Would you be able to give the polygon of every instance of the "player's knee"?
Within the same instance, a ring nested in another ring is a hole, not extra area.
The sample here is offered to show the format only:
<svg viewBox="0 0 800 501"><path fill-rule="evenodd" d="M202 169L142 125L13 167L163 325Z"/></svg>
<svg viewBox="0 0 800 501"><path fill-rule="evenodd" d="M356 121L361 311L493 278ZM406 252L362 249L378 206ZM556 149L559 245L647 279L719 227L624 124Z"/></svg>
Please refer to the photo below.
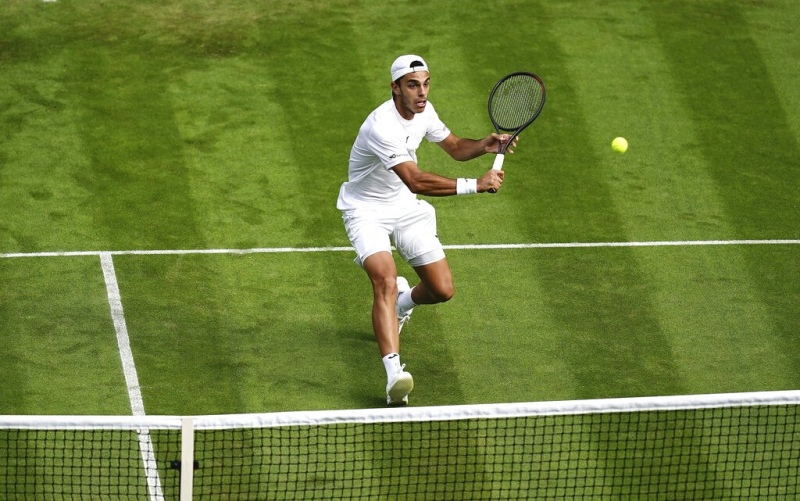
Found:
<svg viewBox="0 0 800 501"><path fill-rule="evenodd" d="M389 276L381 276L379 277L373 277L372 280L373 289L376 296L389 297L396 297L397 293L397 283L396 278Z"/></svg>
<svg viewBox="0 0 800 501"><path fill-rule="evenodd" d="M455 293L455 289L453 284L451 281L450 283L440 284L432 291L434 298L437 303L441 303L449 301L453 297Z"/></svg>

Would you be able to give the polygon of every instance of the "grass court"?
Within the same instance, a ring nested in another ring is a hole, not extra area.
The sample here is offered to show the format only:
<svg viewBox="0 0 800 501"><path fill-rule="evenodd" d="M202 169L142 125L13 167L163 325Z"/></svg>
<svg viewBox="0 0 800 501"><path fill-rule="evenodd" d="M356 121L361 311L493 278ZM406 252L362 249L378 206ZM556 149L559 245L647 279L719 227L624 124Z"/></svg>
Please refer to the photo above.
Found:
<svg viewBox="0 0 800 501"><path fill-rule="evenodd" d="M792 1L582 1L419 2L305 1L274 2L6 0L0 17L0 414L128 414L132 411L100 256L111 257L145 413L182 415L382 407L384 373L370 327L371 292L365 275L354 263L335 202L356 130L369 112L389 96L389 64L400 53L420 53L432 68L431 100L447 125L461 137L481 137L491 132L485 102L496 79L513 70L539 73L547 86L547 105L506 162L507 180L501 194L433 199L458 293L449 304L418 308L402 335L403 360L418 382L410 403L415 406L795 389L800 383L797 334L800 323L800 114L800 48L796 35L800 6ZM489 157L458 165L427 142L419 151L421 167L450 177L477 177L492 165ZM622 156L609 148L613 137L626 136L631 148Z"/></svg>

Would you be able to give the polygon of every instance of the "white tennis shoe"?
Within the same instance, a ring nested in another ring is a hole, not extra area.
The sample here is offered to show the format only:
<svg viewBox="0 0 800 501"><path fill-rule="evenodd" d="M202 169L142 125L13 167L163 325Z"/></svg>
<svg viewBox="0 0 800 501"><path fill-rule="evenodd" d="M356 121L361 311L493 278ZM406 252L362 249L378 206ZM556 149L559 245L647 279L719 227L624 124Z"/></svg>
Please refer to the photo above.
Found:
<svg viewBox="0 0 800 501"><path fill-rule="evenodd" d="M394 374L389 380L386 388L388 405L404 405L408 404L408 395L413 390L414 384L412 375L404 370L405 365L403 365L400 371Z"/></svg>
<svg viewBox="0 0 800 501"><path fill-rule="evenodd" d="M398 320L398 331L401 332L405 323L410 319L410 317L413 312L413 308L403 312L399 311L399 306L396 301L396 312ZM396 279L398 291L398 299L401 294L411 288L406 278L399 276Z"/></svg>

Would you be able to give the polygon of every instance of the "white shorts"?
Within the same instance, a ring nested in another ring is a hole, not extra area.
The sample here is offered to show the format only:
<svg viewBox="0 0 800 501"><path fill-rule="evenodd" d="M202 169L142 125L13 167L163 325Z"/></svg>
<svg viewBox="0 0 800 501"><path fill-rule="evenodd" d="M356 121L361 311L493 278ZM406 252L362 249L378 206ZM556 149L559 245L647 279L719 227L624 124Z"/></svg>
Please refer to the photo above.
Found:
<svg viewBox="0 0 800 501"><path fill-rule="evenodd" d="M434 207L424 200L417 200L415 205L380 210L361 208L343 211L343 220L348 237L357 254L356 263L361 266L368 257L378 252L391 252L393 244L401 257L412 266L421 266L435 262L445 258L444 250L438 238L435 211Z"/></svg>

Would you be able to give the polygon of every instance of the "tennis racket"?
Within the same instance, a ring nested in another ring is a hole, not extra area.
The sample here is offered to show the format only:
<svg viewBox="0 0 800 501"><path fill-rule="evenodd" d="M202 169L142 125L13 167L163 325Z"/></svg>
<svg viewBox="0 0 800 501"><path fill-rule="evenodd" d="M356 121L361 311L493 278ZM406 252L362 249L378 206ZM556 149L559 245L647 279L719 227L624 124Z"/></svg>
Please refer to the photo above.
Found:
<svg viewBox="0 0 800 501"><path fill-rule="evenodd" d="M545 101L545 87L543 81L536 75L526 72L515 72L504 77L496 83L490 94L488 104L488 111L490 119L497 133L511 133L509 140L500 146L492 167L495 170L502 170L506 150L517 136L537 118L543 108ZM493 193L497 190L489 190Z"/></svg>

